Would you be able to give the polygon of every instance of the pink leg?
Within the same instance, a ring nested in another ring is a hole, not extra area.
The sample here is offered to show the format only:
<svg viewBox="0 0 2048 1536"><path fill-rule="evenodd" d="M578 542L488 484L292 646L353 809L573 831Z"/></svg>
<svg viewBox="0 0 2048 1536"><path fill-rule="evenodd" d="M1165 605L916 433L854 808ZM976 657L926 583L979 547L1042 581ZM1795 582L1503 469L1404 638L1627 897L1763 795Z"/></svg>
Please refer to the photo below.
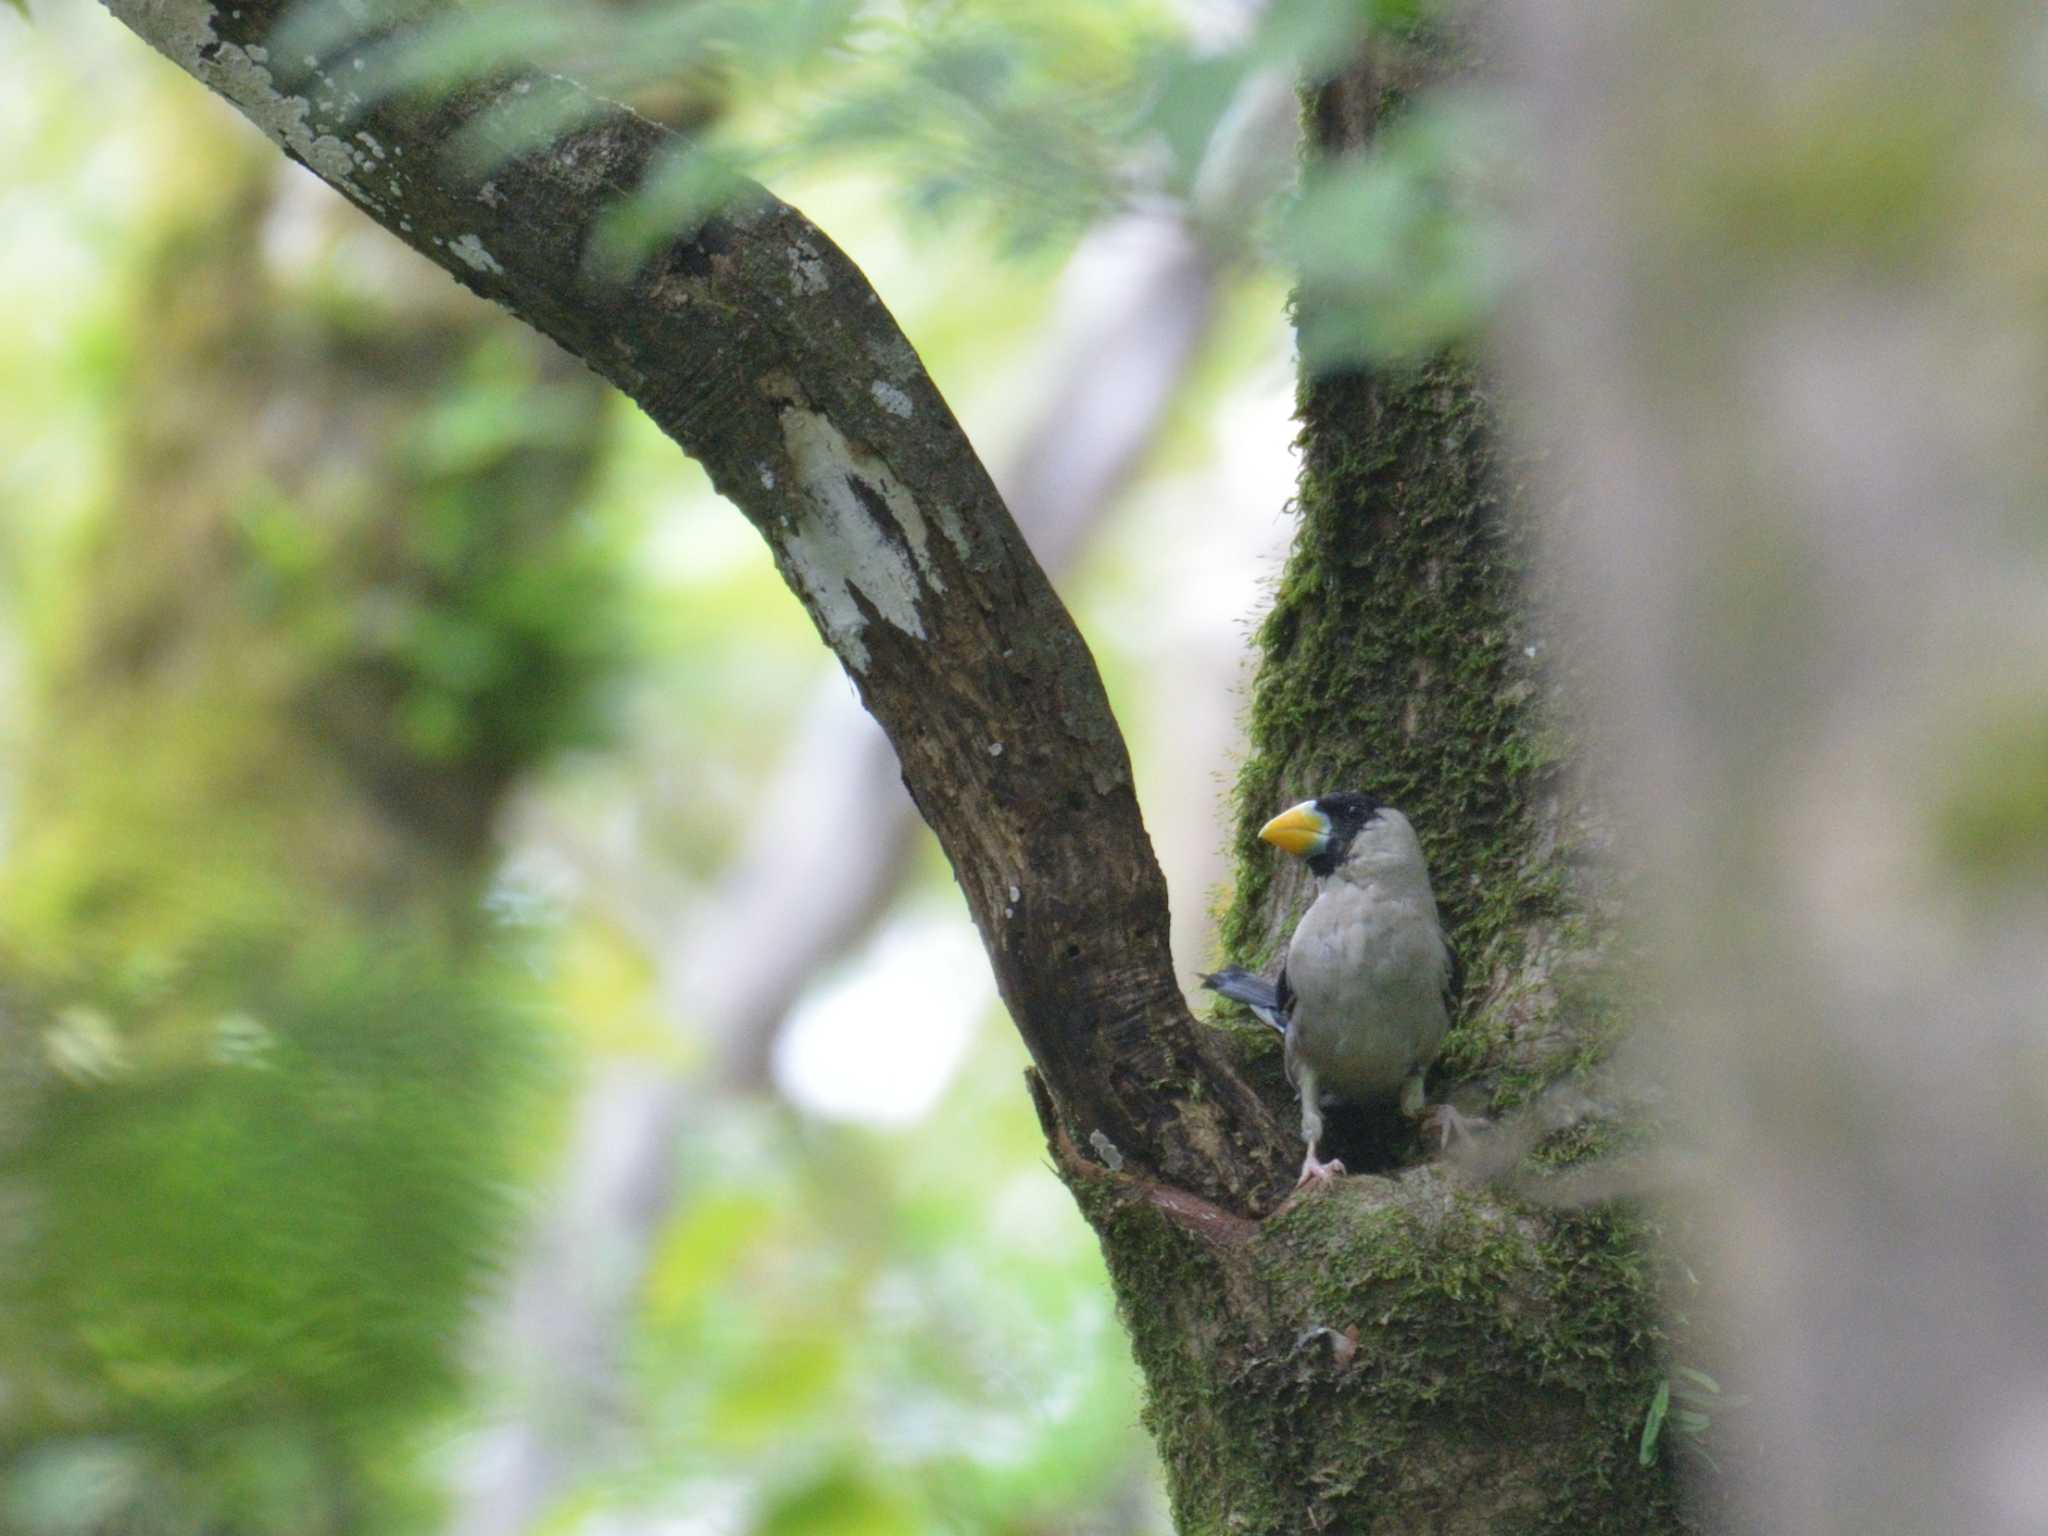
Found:
<svg viewBox="0 0 2048 1536"><path fill-rule="evenodd" d="M1316 1154L1323 1127L1320 1105L1320 1097L1313 1071L1304 1063L1297 1065L1289 1064L1301 1097L1302 1119L1302 1136L1308 1150L1296 1188L1312 1183L1326 1184L1333 1178L1346 1172L1339 1160L1320 1161Z"/></svg>

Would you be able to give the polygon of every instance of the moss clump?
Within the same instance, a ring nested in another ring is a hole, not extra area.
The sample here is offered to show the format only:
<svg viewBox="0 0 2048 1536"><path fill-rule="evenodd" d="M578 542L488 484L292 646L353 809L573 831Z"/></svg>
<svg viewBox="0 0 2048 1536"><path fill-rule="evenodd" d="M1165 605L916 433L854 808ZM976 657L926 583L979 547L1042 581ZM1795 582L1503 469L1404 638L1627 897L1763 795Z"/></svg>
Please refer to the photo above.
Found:
<svg viewBox="0 0 2048 1536"><path fill-rule="evenodd" d="M1099 1174L1078 1179L1083 1204L1102 1232L1123 1311L1148 1382L1147 1424L1158 1437L1181 1532L1347 1531L1632 1532L1684 1529L1676 1488L1660 1467L1642 1468L1635 1454L1644 1410L1663 1374L1653 1280L1640 1224L1625 1215L1546 1215L1451 1186L1434 1170L1415 1170L1398 1180L1352 1179L1219 1242L1191 1234L1122 1182Z"/></svg>

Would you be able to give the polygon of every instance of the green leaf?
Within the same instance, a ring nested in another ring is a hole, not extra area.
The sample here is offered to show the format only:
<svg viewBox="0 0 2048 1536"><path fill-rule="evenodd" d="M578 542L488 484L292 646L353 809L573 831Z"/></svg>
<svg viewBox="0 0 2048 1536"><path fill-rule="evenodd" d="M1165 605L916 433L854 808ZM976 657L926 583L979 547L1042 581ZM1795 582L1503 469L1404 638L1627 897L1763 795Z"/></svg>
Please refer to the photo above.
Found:
<svg viewBox="0 0 2048 1536"><path fill-rule="evenodd" d="M1425 356L1474 332L1491 311L1513 275L1518 253L1501 194L1513 126L1496 105L1468 96L1439 94L1418 105L1386 131L1371 155L1309 168L1284 226L1281 246L1300 276L1303 357L1317 371Z"/></svg>
<svg viewBox="0 0 2048 1536"><path fill-rule="evenodd" d="M1669 1379L1660 1384L1648 1410L1639 1448L1639 1463L1646 1468L1654 1463L1659 1434L1669 1408L1671 1389Z"/></svg>
<svg viewBox="0 0 2048 1536"><path fill-rule="evenodd" d="M639 188L604 211L598 220L586 260L591 273L604 282L625 282L656 250L693 239L713 215L738 213L759 202L760 189L747 180L743 168L730 157L705 143L685 142L660 156Z"/></svg>

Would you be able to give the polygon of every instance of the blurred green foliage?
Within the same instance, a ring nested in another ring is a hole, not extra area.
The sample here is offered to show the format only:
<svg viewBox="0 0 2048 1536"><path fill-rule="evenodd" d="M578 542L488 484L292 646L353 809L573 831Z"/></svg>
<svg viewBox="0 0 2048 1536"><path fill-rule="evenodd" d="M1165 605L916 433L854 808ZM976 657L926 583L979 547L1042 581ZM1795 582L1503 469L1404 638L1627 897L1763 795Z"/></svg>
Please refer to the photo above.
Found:
<svg viewBox="0 0 2048 1536"><path fill-rule="evenodd" d="M1015 254L1064 243L1116 212L1188 201L1248 82L1268 71L1303 79L1334 69L1371 36L1426 39L1433 8L1426 0L1285 0L1247 8L1237 24L1200 29L1170 0L1050 0L1024 7L998 0L795 0L773 5L753 0L516 0L448 9L425 26L393 27L418 11L409 0L340 7L309 0L296 11L282 54L362 62L352 76L366 102L399 92L443 92L498 71L534 72L538 87L474 121L450 150L478 169L532 148L618 98L683 130L674 153L612 216L592 259L617 272L745 192L745 177L781 186L793 171L857 164L883 170L912 223L978 226L999 250ZM1273 177L1260 205L1222 216L1319 293L1305 349L1312 366L1345 367L1370 358L1417 358L1472 333L1500 296L1514 265L1506 200L1512 116L1500 102L1426 93L1364 160L1318 171L1287 207L1285 177ZM590 84L594 97L550 85L559 76Z"/></svg>
<svg viewBox="0 0 2048 1536"><path fill-rule="evenodd" d="M393 1433L448 1396L457 1381L454 1344L509 1216L510 1136L535 1079L539 1041L517 987L472 964L453 971L442 954L341 936L248 932L146 985L44 976L10 951L10 1072L41 1077L9 1128L0 1173L18 1222L0 1281L0 1361L5 1361L8 1529L64 1529L53 1471L87 1452L122 1472L135 1500L107 1530L354 1530L376 1492L361 1485ZM27 1519L23 1504L51 1510L49 1522Z"/></svg>
<svg viewBox="0 0 2048 1536"><path fill-rule="evenodd" d="M22 1532L394 1531L426 1509L409 1445L429 1414L452 1405L474 1299L514 1236L515 1194L550 1123L537 936L480 908L498 855L492 829L512 785L553 756L601 740L633 625L617 524L582 505L604 437L606 395L579 367L411 274L378 287L371 303L301 303L320 276L267 261L262 246L288 195L270 151L212 122L208 180L141 227L104 299L123 316L88 383L105 418L103 471L70 503L11 486L3 507L16 660L9 718L7 878L0 895L0 1196L11 1217L0 1269L0 1528Z"/></svg>
<svg viewBox="0 0 2048 1536"><path fill-rule="evenodd" d="M1951 869L1982 892L2014 891L2039 882L2048 869L2048 710L2038 697L2009 702L1999 713L1955 734L1955 751L1943 760L1949 777L1936 791L1939 847Z"/></svg>
<svg viewBox="0 0 2048 1536"><path fill-rule="evenodd" d="M621 602L627 530L619 524L531 494L537 459L564 454L589 458L598 398L582 377L544 379L534 347L494 328L456 359L442 388L396 433L389 451L405 486L405 515L393 529L372 512L344 530L311 528L290 504L258 502L242 516L251 582L311 666L336 669L318 685L332 693L361 688L393 701L399 746L427 763L524 766L603 740L608 683L633 648L631 606Z"/></svg>
<svg viewBox="0 0 2048 1536"><path fill-rule="evenodd" d="M1515 245L1508 213L1510 116L1498 102L1471 94L1438 92L1392 122L1369 157L1309 167L1283 226L1282 246L1299 281L1297 310L1304 361L1314 369L1343 369L1365 360L1423 359L1478 332L1514 277Z"/></svg>
<svg viewBox="0 0 2048 1536"><path fill-rule="evenodd" d="M747 1489L741 1530L835 1530L887 1515L890 1531L1120 1532L1152 1524L1155 1506L1136 1418L1134 1375L1090 1238L1061 1187L1045 1173L1034 1126L1016 1102L1023 1053L1011 1035L993 1033L929 1119L901 1134L785 1120L769 1112L726 1113L692 1133L682 1159L686 1189L648 1272L632 1373L635 1427L587 1496L607 1504L708 1505Z"/></svg>

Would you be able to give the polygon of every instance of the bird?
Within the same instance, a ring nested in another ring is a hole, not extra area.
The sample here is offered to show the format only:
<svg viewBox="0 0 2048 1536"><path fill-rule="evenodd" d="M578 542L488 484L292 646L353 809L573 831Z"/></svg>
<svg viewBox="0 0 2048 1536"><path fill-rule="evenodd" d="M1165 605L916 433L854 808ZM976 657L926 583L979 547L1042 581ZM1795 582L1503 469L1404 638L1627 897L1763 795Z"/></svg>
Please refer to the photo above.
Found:
<svg viewBox="0 0 2048 1536"><path fill-rule="evenodd" d="M1343 791L1300 802L1269 820L1257 835L1266 842L1303 859L1318 881L1318 895L1298 924L1276 983L1234 966L1201 978L1204 985L1242 1004L1283 1036L1286 1073L1299 1094L1306 1155L1298 1184L1324 1183L1345 1171L1341 1161L1319 1158L1324 1103L1335 1098L1359 1104L1394 1099L1404 1115L1435 1128L1444 1147L1484 1121L1459 1115L1450 1105L1426 1106L1425 1076L1456 1013L1463 977L1461 962L1441 923L1420 841L1406 815L1362 792Z"/></svg>

